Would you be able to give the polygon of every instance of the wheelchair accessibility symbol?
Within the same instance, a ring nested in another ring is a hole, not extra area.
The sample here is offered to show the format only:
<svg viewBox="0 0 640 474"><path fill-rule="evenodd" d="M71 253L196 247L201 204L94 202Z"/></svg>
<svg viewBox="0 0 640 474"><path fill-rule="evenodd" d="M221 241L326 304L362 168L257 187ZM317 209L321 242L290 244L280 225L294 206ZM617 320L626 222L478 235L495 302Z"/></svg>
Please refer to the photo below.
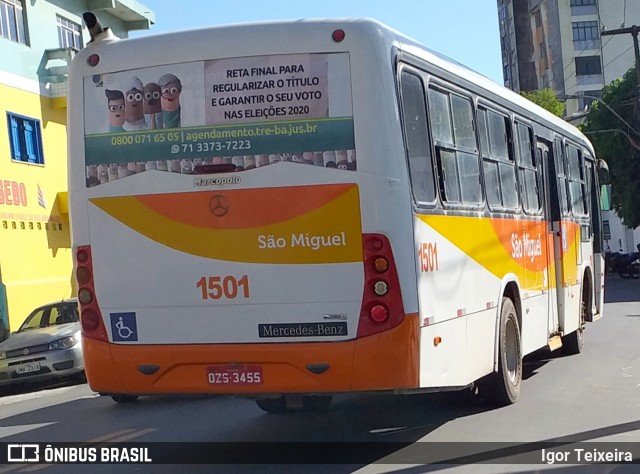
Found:
<svg viewBox="0 0 640 474"><path fill-rule="evenodd" d="M112 340L115 342L123 342L138 341L136 318L135 312L129 312L125 313L110 313Z"/></svg>

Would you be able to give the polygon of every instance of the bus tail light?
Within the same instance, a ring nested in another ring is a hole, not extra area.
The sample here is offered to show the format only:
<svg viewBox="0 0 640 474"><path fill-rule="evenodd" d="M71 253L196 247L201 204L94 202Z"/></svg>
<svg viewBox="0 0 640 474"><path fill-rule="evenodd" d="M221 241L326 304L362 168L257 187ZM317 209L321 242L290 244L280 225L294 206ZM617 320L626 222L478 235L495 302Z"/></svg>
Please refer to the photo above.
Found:
<svg viewBox="0 0 640 474"><path fill-rule="evenodd" d="M374 292L379 296L383 296L388 293L389 288L388 284L384 281L380 280L374 284Z"/></svg>
<svg viewBox="0 0 640 474"><path fill-rule="evenodd" d="M333 41L339 43L343 41L345 39L346 35L345 31L341 29L337 29L333 31L332 36Z"/></svg>
<svg viewBox="0 0 640 474"><path fill-rule="evenodd" d="M383 273L387 271L389 267L389 263L387 259L383 257L379 257L374 260L374 266L375 270L379 273Z"/></svg>
<svg viewBox="0 0 640 474"><path fill-rule="evenodd" d="M386 308L384 306L380 305L376 305L371 308L371 310L370 315L371 319L375 321L375 322L382 323L387 320L388 316L388 312Z"/></svg>
<svg viewBox="0 0 640 474"><path fill-rule="evenodd" d="M100 321L101 317L90 309L86 309L88 310L83 310L81 319L82 323L82 328L87 331L94 331L100 327Z"/></svg>
<svg viewBox="0 0 640 474"><path fill-rule="evenodd" d="M102 341L108 342L108 336L95 295L91 250L91 246L79 246L76 251L76 269L75 273L78 286L78 299L80 306L80 314L82 333L85 337Z"/></svg>
<svg viewBox="0 0 640 474"><path fill-rule="evenodd" d="M400 324L404 316L404 310L397 272L390 243L386 236L379 234L363 234L364 285L363 297L358 328L357 337L363 337L390 329Z"/></svg>

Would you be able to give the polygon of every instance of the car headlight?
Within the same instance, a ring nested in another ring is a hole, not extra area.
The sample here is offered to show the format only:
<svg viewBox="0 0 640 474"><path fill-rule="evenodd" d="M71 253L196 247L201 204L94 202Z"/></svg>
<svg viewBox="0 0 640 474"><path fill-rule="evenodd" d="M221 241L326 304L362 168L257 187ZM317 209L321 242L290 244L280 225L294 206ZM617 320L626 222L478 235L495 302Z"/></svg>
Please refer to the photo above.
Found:
<svg viewBox="0 0 640 474"><path fill-rule="evenodd" d="M49 350L65 349L74 346L78 341L75 336L69 336L64 338L56 340L49 344Z"/></svg>
<svg viewBox="0 0 640 474"><path fill-rule="evenodd" d="M6 359L6 352L2 351L1 353L0 351L0 360L2 360Z"/></svg>

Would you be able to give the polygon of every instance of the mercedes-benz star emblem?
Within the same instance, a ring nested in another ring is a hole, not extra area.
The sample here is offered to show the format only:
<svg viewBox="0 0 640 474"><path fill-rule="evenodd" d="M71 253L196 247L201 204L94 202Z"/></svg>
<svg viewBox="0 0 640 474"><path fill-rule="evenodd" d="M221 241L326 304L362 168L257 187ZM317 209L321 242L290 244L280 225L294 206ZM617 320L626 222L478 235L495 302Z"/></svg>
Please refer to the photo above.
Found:
<svg viewBox="0 0 640 474"><path fill-rule="evenodd" d="M223 217L228 213L229 209L229 204L226 198L222 195L217 194L212 197L209 203L209 209L212 214L217 217Z"/></svg>

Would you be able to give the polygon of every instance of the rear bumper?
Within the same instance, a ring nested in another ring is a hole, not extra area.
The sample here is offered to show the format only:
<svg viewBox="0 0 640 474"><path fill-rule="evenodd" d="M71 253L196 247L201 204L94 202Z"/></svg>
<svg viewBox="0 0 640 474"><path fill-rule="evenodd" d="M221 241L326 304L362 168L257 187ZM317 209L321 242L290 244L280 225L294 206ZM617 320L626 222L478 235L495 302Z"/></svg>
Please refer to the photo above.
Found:
<svg viewBox="0 0 640 474"><path fill-rule="evenodd" d="M417 388L419 379L419 327L417 315L407 315L399 326L379 334L344 342L316 343L181 345L148 346L142 345L121 345L84 338L85 370L92 390L103 393L144 394L192 393L244 394L325 393ZM263 383L248 385L213 385L208 383L208 367L217 364L260 365L263 373ZM327 370L319 374L313 373L308 366L329 365ZM142 367L149 373L151 368L158 368L151 374L143 374Z"/></svg>

